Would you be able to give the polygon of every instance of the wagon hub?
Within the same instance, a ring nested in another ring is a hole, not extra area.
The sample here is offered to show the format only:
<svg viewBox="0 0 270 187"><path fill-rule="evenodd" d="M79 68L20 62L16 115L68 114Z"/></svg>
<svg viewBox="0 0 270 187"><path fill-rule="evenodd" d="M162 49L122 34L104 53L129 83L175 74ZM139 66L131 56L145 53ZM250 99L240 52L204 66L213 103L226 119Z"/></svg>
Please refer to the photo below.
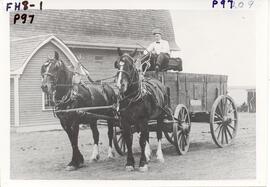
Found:
<svg viewBox="0 0 270 187"><path fill-rule="evenodd" d="M225 115L223 120L222 121L224 122L221 122L225 125L227 125L231 123L232 121L232 119L230 117L226 116Z"/></svg>
<svg viewBox="0 0 270 187"><path fill-rule="evenodd" d="M182 124L181 122L181 127L184 133L189 133L190 129L190 125L188 123L184 122Z"/></svg>

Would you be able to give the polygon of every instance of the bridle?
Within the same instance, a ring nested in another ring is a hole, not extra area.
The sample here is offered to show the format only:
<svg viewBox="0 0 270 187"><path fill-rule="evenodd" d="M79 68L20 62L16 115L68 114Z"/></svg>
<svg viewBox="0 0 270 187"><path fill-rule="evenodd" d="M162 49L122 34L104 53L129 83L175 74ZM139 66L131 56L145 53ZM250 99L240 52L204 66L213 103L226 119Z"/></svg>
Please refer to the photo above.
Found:
<svg viewBox="0 0 270 187"><path fill-rule="evenodd" d="M54 87L70 87L73 85L71 84L57 84L58 80L58 76L59 78L58 73L59 73L57 70L57 73L53 73L55 74L49 72L50 68L53 63L59 63L59 65L62 65L60 64L64 62L59 61L61 60L54 62L54 59L49 59L44 65L46 66L46 70L43 74L42 72L42 77L46 76L44 75L51 77L52 79L52 81L50 81ZM65 71L73 74L74 76L74 72L71 72L73 71L63 69L62 71ZM47 66L46 64L47 62Z"/></svg>
<svg viewBox="0 0 270 187"><path fill-rule="evenodd" d="M126 75L129 81L129 83L132 83L134 79L135 72L134 70L130 72L127 71L120 67L117 72L117 76L120 74L118 73L122 73ZM124 66L125 62L121 60L125 57L127 57L133 62L129 62L132 64L133 68L133 69L137 69L134 67L134 60L130 55L126 54L125 54L121 56L119 60L119 62L120 66ZM123 62L123 64L120 63Z"/></svg>
<svg viewBox="0 0 270 187"><path fill-rule="evenodd" d="M54 87L55 85L56 87L57 78L56 78L57 76L56 75L49 72L51 66L53 62L52 59L49 59L44 65L46 69L47 70L43 73L42 74L42 78L44 78L44 76L48 76L52 78L52 81L50 81Z"/></svg>
<svg viewBox="0 0 270 187"><path fill-rule="evenodd" d="M123 66L125 65L125 61L120 60L124 57L127 57L132 61L130 62L132 66L132 71L129 72L120 67L119 68L117 72L117 76L120 74L118 73L122 73L126 75L128 80L128 87L130 87L135 84L140 83L140 82L139 78L136 82L136 72L138 73L136 68L134 64L134 59L129 55L127 54L123 54L119 60L120 66L124 67ZM123 108L119 111L122 111L129 107L131 103L138 101L140 98L141 100L141 93L140 86L138 86L138 90L136 90L129 94L125 96L121 96L121 94L119 91L118 98L118 106L120 102L125 102L123 101L129 100L129 101L126 107ZM123 64L120 63L123 62Z"/></svg>
<svg viewBox="0 0 270 187"><path fill-rule="evenodd" d="M63 62L59 61L55 61L54 59L49 59L44 65L46 69L44 73L42 73L42 78L44 78L44 76L48 76L52 78L52 79L50 82L52 85L54 91L53 91L52 95L52 99L55 105L54 104L53 112L55 109L55 107L57 107L61 104L63 104L67 102L69 102L71 93L71 89L73 85L71 84L58 84L59 75L58 75L60 71L59 70L55 73L48 72L50 71L50 69L51 65L55 63L59 63L59 67ZM57 99L57 101L55 97L57 87L69 87L69 89L66 94L61 97L61 99ZM67 69L62 69L62 71L63 71L69 72L73 74L75 73ZM46 81L48 81L47 79ZM55 117L55 114L54 115Z"/></svg>

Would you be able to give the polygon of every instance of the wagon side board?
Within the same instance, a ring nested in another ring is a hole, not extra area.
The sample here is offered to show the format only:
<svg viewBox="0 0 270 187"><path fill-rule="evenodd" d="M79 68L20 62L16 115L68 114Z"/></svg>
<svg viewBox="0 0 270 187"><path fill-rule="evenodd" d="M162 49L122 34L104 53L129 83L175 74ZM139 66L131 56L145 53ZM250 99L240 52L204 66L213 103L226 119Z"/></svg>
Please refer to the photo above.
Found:
<svg viewBox="0 0 270 187"><path fill-rule="evenodd" d="M170 96L170 101L171 107L173 111L178 104L184 104L188 109L192 115L190 116L198 115L202 115L209 114L211 110L213 104L216 98L220 95L225 95L227 92L227 75L198 74L193 73L171 72L161 72L157 75L153 72L147 72L147 76L157 78L168 88ZM208 121L208 119L205 120Z"/></svg>

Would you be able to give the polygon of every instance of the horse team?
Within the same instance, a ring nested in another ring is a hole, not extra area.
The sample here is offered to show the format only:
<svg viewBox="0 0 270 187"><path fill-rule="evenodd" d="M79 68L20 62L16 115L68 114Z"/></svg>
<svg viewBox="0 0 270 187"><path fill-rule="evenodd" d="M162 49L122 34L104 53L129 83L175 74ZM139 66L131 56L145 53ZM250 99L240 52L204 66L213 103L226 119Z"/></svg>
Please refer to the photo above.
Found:
<svg viewBox="0 0 270 187"><path fill-rule="evenodd" d="M127 161L125 166L127 171L133 171L135 167L135 163L132 151L131 127L133 126L140 135L139 143L141 148L141 154L139 166L139 171L143 172L148 170L148 161L150 160L151 152L149 144L149 139L148 120L157 120L157 127L156 131L158 141L157 158L160 162L164 162L161 146L163 120L166 116L166 112L169 106L169 97L167 94L165 86L159 81L153 78L142 81L140 72L135 64L136 60L135 58L136 50L132 54L124 53L118 48L118 52L119 56L114 65L117 69L116 80L116 86L118 89L118 94L116 94L113 88L109 85L105 83L101 84L86 84L82 83L74 84L73 79L76 73L72 70L59 58L59 55L56 51L54 57L47 60L41 67L42 85L41 87L43 92L51 96L56 110L65 110L75 108L104 106L118 104L118 109L119 121L123 130L123 136L127 146ZM62 126L69 138L72 148L72 157L65 170L74 170L79 168L84 164L84 159L78 147L78 142L79 124L89 124L92 131L94 142L94 146L90 160L96 162L99 158L99 132L97 126L97 117L90 116L80 112L73 111L71 112L57 112L56 115L59 119ZM109 141L108 158L114 157L114 152L112 146L113 132L113 128L117 120L107 120L108 126L108 137ZM108 116L114 118L116 114L114 110L110 109L101 109L91 112Z"/></svg>

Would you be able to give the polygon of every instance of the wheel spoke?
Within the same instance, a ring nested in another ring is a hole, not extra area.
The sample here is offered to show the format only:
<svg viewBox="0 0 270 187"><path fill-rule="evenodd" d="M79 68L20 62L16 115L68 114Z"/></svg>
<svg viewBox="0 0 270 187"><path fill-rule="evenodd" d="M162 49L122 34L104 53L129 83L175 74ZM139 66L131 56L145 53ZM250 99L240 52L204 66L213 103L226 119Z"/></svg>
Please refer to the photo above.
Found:
<svg viewBox="0 0 270 187"><path fill-rule="evenodd" d="M183 134L183 138L184 142L183 140L184 144L184 146L185 148L187 144L186 140L186 136L187 135Z"/></svg>
<svg viewBox="0 0 270 187"><path fill-rule="evenodd" d="M182 132L180 138L179 136L180 142L179 143L181 150L184 150L185 144L184 134Z"/></svg>
<svg viewBox="0 0 270 187"><path fill-rule="evenodd" d="M223 116L222 110L220 104L220 102L217 106L216 114L217 113L219 113L220 116Z"/></svg>
<svg viewBox="0 0 270 187"><path fill-rule="evenodd" d="M182 133L183 135L182 131L181 131L178 136L178 144L181 148L183 143L182 140Z"/></svg>
<svg viewBox="0 0 270 187"><path fill-rule="evenodd" d="M215 115L221 120L224 118L216 112Z"/></svg>
<svg viewBox="0 0 270 187"><path fill-rule="evenodd" d="M120 135L119 139L117 141L118 145L121 139L122 141L123 136Z"/></svg>
<svg viewBox="0 0 270 187"><path fill-rule="evenodd" d="M212 123L217 124L222 123L222 121L215 121Z"/></svg>
<svg viewBox="0 0 270 187"><path fill-rule="evenodd" d="M233 138L231 133L229 129L228 128L227 126L226 129L231 139Z"/></svg>
<svg viewBox="0 0 270 187"><path fill-rule="evenodd" d="M217 128L213 131L217 131L222 125L223 124L218 124Z"/></svg>
<svg viewBox="0 0 270 187"><path fill-rule="evenodd" d="M182 134L182 150L185 151L186 143L185 136L186 135Z"/></svg>
<svg viewBox="0 0 270 187"><path fill-rule="evenodd" d="M233 127L229 124L227 124L229 127L235 131L235 128Z"/></svg>
<svg viewBox="0 0 270 187"><path fill-rule="evenodd" d="M180 134L182 133L179 133L177 137L178 137L177 143L179 144L177 146L181 148L181 138Z"/></svg>
<svg viewBox="0 0 270 187"><path fill-rule="evenodd" d="M221 134L221 142L223 145L223 140L224 132L223 134L224 129L223 131L224 127L223 126Z"/></svg>
<svg viewBox="0 0 270 187"><path fill-rule="evenodd" d="M223 133L225 134L225 138L227 145L228 143L228 139L226 129L225 125L224 128Z"/></svg>
<svg viewBox="0 0 270 187"><path fill-rule="evenodd" d="M218 133L217 139L219 139L220 134L222 129L222 124Z"/></svg>
<svg viewBox="0 0 270 187"><path fill-rule="evenodd" d="M184 117L183 121L186 122L186 120L188 115L186 114Z"/></svg>

